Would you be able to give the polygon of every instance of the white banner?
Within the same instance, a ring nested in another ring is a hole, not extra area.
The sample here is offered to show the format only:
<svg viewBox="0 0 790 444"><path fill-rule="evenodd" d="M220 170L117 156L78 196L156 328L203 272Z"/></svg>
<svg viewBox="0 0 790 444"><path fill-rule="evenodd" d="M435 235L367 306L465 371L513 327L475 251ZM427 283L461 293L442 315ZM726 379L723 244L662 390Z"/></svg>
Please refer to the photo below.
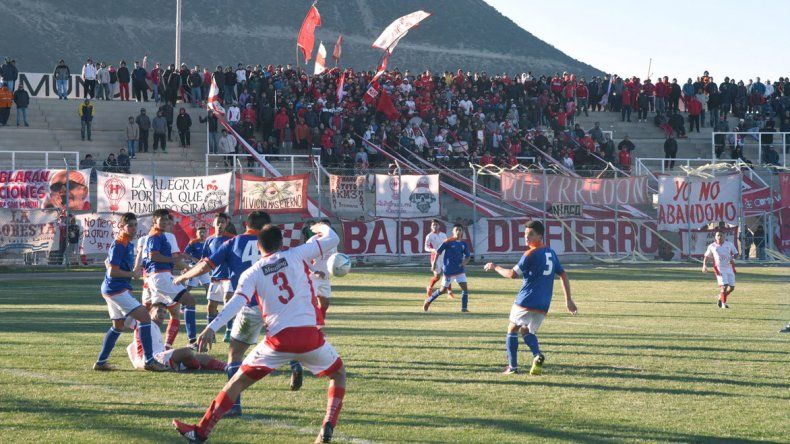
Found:
<svg viewBox="0 0 790 444"><path fill-rule="evenodd" d="M336 213L362 215L365 211L365 190L367 182L367 176L363 175L355 176L341 176L329 174L329 185L331 210Z"/></svg>
<svg viewBox="0 0 790 444"><path fill-rule="evenodd" d="M155 182L152 176L144 175L99 172L97 188L97 211L101 213L110 212L119 213L132 212L138 215L151 214L155 209L164 208L184 214L194 214L217 210L228 206L229 202L231 173L208 176L168 177L157 176Z"/></svg>
<svg viewBox="0 0 790 444"><path fill-rule="evenodd" d="M57 244L59 240L58 211L24 210L14 210L0 209L0 253L26 253L42 251L48 251L59 248Z"/></svg>
<svg viewBox="0 0 790 444"><path fill-rule="evenodd" d="M658 214L658 228L662 230L677 231L681 229L698 228L705 224L724 222L728 224L737 224L739 213L740 188L742 179L740 174L732 174L724 176L706 178L691 176L659 176Z"/></svg>
<svg viewBox="0 0 790 444"><path fill-rule="evenodd" d="M715 233L720 230L712 229L698 230L683 230L680 232L681 236L681 243L680 248L683 254L689 251L692 257L702 257L706 251L708 246L715 241ZM738 245L737 235L738 231L737 227L726 228L721 230L725 240L731 241L734 245ZM690 241L690 251L688 247Z"/></svg>
<svg viewBox="0 0 790 444"><path fill-rule="evenodd" d="M110 215L84 214L75 216L77 220L80 231L80 237L79 246L80 254L106 254L110 246L119 233L118 223L121 215ZM137 218L138 224L137 231L134 238L134 242L142 236L147 235L152 225L152 219L149 215Z"/></svg>
<svg viewBox="0 0 790 444"><path fill-rule="evenodd" d="M377 217L402 218L414 218L438 216L440 212L439 185L439 175L404 175L400 176L394 175L376 174L376 213Z"/></svg>

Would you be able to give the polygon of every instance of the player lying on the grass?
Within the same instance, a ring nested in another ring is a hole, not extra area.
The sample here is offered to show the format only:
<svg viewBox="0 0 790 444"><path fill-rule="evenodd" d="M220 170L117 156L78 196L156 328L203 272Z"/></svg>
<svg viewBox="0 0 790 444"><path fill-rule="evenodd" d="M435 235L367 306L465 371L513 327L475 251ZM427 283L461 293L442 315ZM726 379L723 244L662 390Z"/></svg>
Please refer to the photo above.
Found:
<svg viewBox="0 0 790 444"><path fill-rule="evenodd" d="M131 278L140 278L140 269L135 267L134 246L132 241L137 229L137 219L134 213L124 213L119 220L119 235L110 246L106 263L107 269L101 287L101 293L107 304L110 318L113 325L106 333L98 359L93 367L94 370L103 371L115 370L107 362L119 336L123 331L126 318L131 317L139 322L139 341L143 358L143 368L152 371L166 371L167 368L155 360L153 354L151 318L146 310L131 294L132 287Z"/></svg>
<svg viewBox="0 0 790 444"><path fill-rule="evenodd" d="M194 343L197 334L195 304L195 300L186 287L173 283L173 268L183 268L182 254L173 254L173 247L166 234L172 232L173 221L168 209L159 209L152 212L152 226L142 250L142 262L147 274L146 280L148 300L144 297L144 302L154 303L161 302L165 304L170 315L170 319L167 326L166 347L172 348L180 326L180 305L184 305L184 317L189 344Z"/></svg>
<svg viewBox="0 0 790 444"><path fill-rule="evenodd" d="M466 276L464 267L466 266L471 258L470 250L466 242L463 242L463 226L457 223L453 228L453 237L446 240L436 251L436 257L432 259L431 268L432 271L437 271L437 259L443 255L443 277L441 286L425 299L423 309L427 312L432 302L441 295L447 292L453 280L462 288L462 296L461 301L462 305L461 312L468 312L468 299L469 295Z"/></svg>
<svg viewBox="0 0 790 444"><path fill-rule="evenodd" d="M438 255L436 251L447 239L447 235L443 232L439 231L440 227L440 223L438 219L432 219L431 224L431 230L426 236L424 244L425 251L430 253L430 260L431 264L436 264L435 268L431 269L433 275L426 289L426 297L430 297L433 291L434 285L442 278L443 270L443 255ZM451 287L448 287L448 295L452 300L454 297Z"/></svg>
<svg viewBox="0 0 790 444"><path fill-rule="evenodd" d="M191 240L185 249L184 252L185 259L190 262L190 266L194 266L202 257L207 235L207 229L204 227L199 227L196 231L196 238ZM187 282L187 286L190 290L193 288L201 287L206 291L210 282L210 276L209 272L193 278Z"/></svg>
<svg viewBox="0 0 790 444"><path fill-rule="evenodd" d="M188 347L166 350L161 333L161 326L167 314L167 310L165 304L159 302L152 304L148 312L153 324L151 332L154 359L171 370L178 371L197 370L201 369L224 372L226 364L207 354L197 353ZM130 327L134 332L134 339L127 347L127 353L134 368L139 369L144 367L143 355L137 326L135 322Z"/></svg>
<svg viewBox="0 0 790 444"><path fill-rule="evenodd" d="M226 264L221 264L211 270L211 278L207 295L207 323L211 323L218 313L218 308L219 304L224 304L232 294L230 287L230 270ZM205 243L200 259L208 258L221 247L223 243L232 238L235 234L229 233L227 229L230 222L230 217L225 213L219 212L215 214L213 223L215 231L215 234L208 238ZM230 342L230 336L233 321L231 319L227 326L225 334L225 342Z"/></svg>
<svg viewBox="0 0 790 444"><path fill-rule="evenodd" d="M331 285L327 263L328 259L332 254L337 253L337 249L334 248L327 251L323 251L321 255L313 260L308 266L311 272L313 286L317 299L318 306L321 311L321 318L319 325L323 326L330 303L331 295ZM330 219L321 219L320 223L323 223L331 227Z"/></svg>
<svg viewBox="0 0 790 444"><path fill-rule="evenodd" d="M716 231L714 242L709 245L703 257L702 273L707 273L707 262L709 258L713 258L713 267L720 290L717 303L719 308L729 308L727 301L728 296L735 290L735 272L734 259L738 253L735 246L732 242L724 240L723 232Z"/></svg>
<svg viewBox="0 0 790 444"><path fill-rule="evenodd" d="M552 297L555 276L559 276L562 282L566 305L569 312L576 315L577 308L571 297L571 292L568 278L554 251L543 244L544 227L540 221L529 221L525 227L525 237L528 248L516 266L509 268L504 268L490 262L485 265L484 270L489 271L493 270L505 278L515 279L519 276L523 277L523 282L512 307L509 319L506 342L508 361L504 374L518 373L517 351L519 342L518 335L520 333L533 355L533 363L530 373L534 375L540 374L545 358L541 352L536 334L548 311Z"/></svg>
<svg viewBox="0 0 790 444"><path fill-rule="evenodd" d="M319 312L313 302L310 278L305 264L338 246L339 238L327 225L320 223L313 226L312 230L321 236L311 238L306 244L281 252L283 237L280 227L266 225L258 236L258 246L263 254L261 259L243 273L233 297L211 325L201 333L198 342L201 349L214 341L215 330L254 298L258 299L267 327L266 339L247 356L239 370L214 399L198 424L190 425L174 419L173 423L179 433L191 442L203 442L226 412L232 408L234 400L247 388L279 367L296 358L316 376L329 376L328 402L323 424L315 442L330 442L342 405L345 392L346 378L343 362L335 350L325 339L317 324Z"/></svg>

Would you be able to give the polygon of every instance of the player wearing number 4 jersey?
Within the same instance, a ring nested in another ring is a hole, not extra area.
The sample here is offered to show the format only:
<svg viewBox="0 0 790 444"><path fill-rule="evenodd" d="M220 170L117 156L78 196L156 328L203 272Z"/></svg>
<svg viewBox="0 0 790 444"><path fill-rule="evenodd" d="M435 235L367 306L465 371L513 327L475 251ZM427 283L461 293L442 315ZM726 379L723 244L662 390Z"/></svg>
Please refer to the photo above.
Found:
<svg viewBox="0 0 790 444"><path fill-rule="evenodd" d="M703 260L702 272L707 273L707 262L709 258L713 258L713 268L720 288L720 292L717 304L719 308L729 308L727 301L728 296L735 290L735 272L734 259L738 253L734 244L729 241L725 241L722 232L715 232L715 241L709 245L704 255Z"/></svg>
<svg viewBox="0 0 790 444"><path fill-rule="evenodd" d="M506 340L508 361L504 374L517 373L518 332L534 356L530 373L534 375L540 374L545 357L540 350L536 334L548 311L552 299L554 276L559 276L562 281L567 309L575 316L577 309L571 297L570 287L568 278L554 251L543 244L544 229L542 223L530 220L525 226L525 237L528 249L515 267L509 268L500 267L491 262L487 263L484 268L485 271L495 271L503 277L514 279L522 275L523 282L510 313L510 321Z"/></svg>
<svg viewBox="0 0 790 444"><path fill-rule="evenodd" d="M312 227L312 232L321 235L311 238L306 244L281 252L283 237L279 227L268 225L262 229L258 237L258 245L263 253L262 258L243 274L233 297L214 321L199 337L199 344L212 343L216 329L254 298L258 300L267 326L266 338L245 359L239 371L225 386L211 404L198 424L191 425L176 420L172 421L179 433L191 442L204 442L216 424L233 405L233 401L241 392L266 375L293 359L298 360L314 374L329 377L328 402L325 417L316 442L330 442L341 409L345 391L345 370L341 359L333 347L327 342L318 326L319 313L307 264L327 251L337 247L340 238L327 225L320 223Z"/></svg>

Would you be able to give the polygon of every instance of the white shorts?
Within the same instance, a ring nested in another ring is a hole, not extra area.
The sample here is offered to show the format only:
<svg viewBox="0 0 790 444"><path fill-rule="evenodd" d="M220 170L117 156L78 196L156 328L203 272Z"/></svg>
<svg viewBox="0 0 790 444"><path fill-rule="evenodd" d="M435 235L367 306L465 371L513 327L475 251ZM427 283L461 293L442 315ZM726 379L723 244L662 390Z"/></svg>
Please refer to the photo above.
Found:
<svg viewBox="0 0 790 444"><path fill-rule="evenodd" d="M735 287L735 274L732 269L728 270L719 270L719 274L716 274L717 282L720 287L725 285Z"/></svg>
<svg viewBox="0 0 790 444"><path fill-rule="evenodd" d="M204 274L188 280L187 285L192 288L199 287L210 284L211 281L209 272Z"/></svg>
<svg viewBox="0 0 790 444"><path fill-rule="evenodd" d="M187 290L183 285L177 285L173 283L173 275L169 272L160 272L152 275L147 278L146 282L148 286L149 295L151 304L161 302L167 306L171 306L176 304Z"/></svg>
<svg viewBox="0 0 790 444"><path fill-rule="evenodd" d="M521 327L527 327L530 333L536 334L545 318L545 314L529 311L525 308L515 304L513 304L509 318L510 322Z"/></svg>
<svg viewBox="0 0 790 444"><path fill-rule="evenodd" d="M229 279L223 279L221 280L212 280L209 285L207 296L208 300L220 303L225 303L225 295L232 292L231 287L231 283Z"/></svg>
<svg viewBox="0 0 790 444"><path fill-rule="evenodd" d="M320 296L324 297L328 299L331 298L331 285L330 280L326 279L314 278L312 279L316 296Z"/></svg>
<svg viewBox="0 0 790 444"><path fill-rule="evenodd" d="M140 306L141 306L140 302L135 299L129 291L124 291L124 292L111 295L102 295L107 304L109 315L111 320L118 320L126 318L129 314Z"/></svg>
<svg viewBox="0 0 790 444"><path fill-rule="evenodd" d="M444 267L442 261L437 261L435 265L435 273L439 274L443 274Z"/></svg>
<svg viewBox="0 0 790 444"><path fill-rule="evenodd" d="M334 373L342 364L342 360L336 351L328 341L321 346L309 352L303 353L293 353L281 352L273 350L264 341L255 348L243 361L242 366L247 366L272 371L294 360L301 362L310 372L319 377Z"/></svg>
<svg viewBox="0 0 790 444"><path fill-rule="evenodd" d="M246 306L238 313L234 319L231 334L232 339L251 345L257 344L260 335L264 325L260 307L256 305L255 307Z"/></svg>
<svg viewBox="0 0 790 444"><path fill-rule="evenodd" d="M442 288L448 288L452 283L454 281L459 284L462 283L466 283L467 279L465 273L462 273L454 275L443 275L442 282Z"/></svg>

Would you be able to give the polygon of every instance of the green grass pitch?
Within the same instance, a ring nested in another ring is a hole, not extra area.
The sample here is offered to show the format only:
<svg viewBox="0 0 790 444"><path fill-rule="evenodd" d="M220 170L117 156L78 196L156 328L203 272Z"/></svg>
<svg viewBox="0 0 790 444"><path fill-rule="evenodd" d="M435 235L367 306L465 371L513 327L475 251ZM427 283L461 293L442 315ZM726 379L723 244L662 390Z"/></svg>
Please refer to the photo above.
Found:
<svg viewBox="0 0 790 444"><path fill-rule="evenodd" d="M560 285L555 285L554 305L539 334L546 361L543 375L500 375L507 361L504 346L508 311L520 282L476 271L470 273L471 313L461 314L459 300L438 299L427 314L421 311L427 270L381 268L358 270L334 282L326 336L346 362L349 385L336 435L338 442L593 442L741 442L762 441L787 442L790 430L790 336L776 332L790 319L790 269L778 267L743 267L728 311L715 307L715 277L701 274L698 267L624 266L599 267L566 265L580 316L572 317L564 309ZM169 422L174 417L195 422L227 379L219 373L157 374L132 370L125 353L131 334L122 335L110 360L121 372L100 373L90 370L109 324L105 305L99 295L99 273L33 273L0 273L0 442L179 442ZM325 412L326 381L308 377L301 392L289 392L287 374L279 372L262 380L243 395L245 418L220 421L211 439L215 442L312 442ZM523 342L519 349L521 370L528 369L530 358ZM212 353L225 360L226 344L217 344ZM205 324L205 308L198 307L199 329ZM183 326L177 343L187 341Z"/></svg>

